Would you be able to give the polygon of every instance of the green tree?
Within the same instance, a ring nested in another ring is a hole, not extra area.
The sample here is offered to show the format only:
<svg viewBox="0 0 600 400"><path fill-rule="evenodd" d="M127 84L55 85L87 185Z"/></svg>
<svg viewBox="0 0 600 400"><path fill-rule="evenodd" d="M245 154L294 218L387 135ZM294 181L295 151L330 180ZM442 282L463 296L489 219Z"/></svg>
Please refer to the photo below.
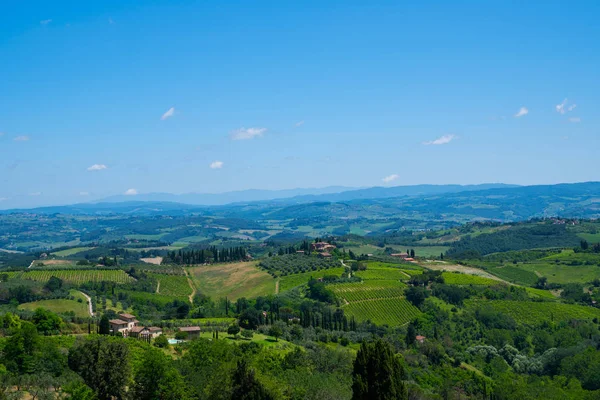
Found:
<svg viewBox="0 0 600 400"><path fill-rule="evenodd" d="M269 336L273 336L274 337L277 342L279 340L277 339L283 335L283 333L280 327L273 325L269 330Z"/></svg>
<svg viewBox="0 0 600 400"><path fill-rule="evenodd" d="M410 347L412 345L413 345L416 339L416 331L415 327L413 323L410 323L407 328L407 332L405 338L406 345Z"/></svg>
<svg viewBox="0 0 600 400"><path fill-rule="evenodd" d="M253 370L251 370L245 360L239 360L235 371L234 371L232 379L233 383L233 390L231 398L238 400L274 400L274 398L257 379Z"/></svg>
<svg viewBox="0 0 600 400"><path fill-rule="evenodd" d="M395 356L390 345L380 339L369 343L363 342L357 354L353 367L353 380L352 389L353 393L352 400L403 400L408 398L407 390L403 382L404 372L399 360Z"/></svg>
<svg viewBox="0 0 600 400"><path fill-rule="evenodd" d="M154 340L154 346L160 348L169 348L170 345L167 337L166 336L162 334L155 339Z"/></svg>
<svg viewBox="0 0 600 400"><path fill-rule="evenodd" d="M68 360L69 367L83 378L84 382L96 392L99 400L122 399L126 396L126 389L131 373L129 361L129 348L122 339L111 337L93 335L77 342L69 351Z"/></svg>
<svg viewBox="0 0 600 400"><path fill-rule="evenodd" d="M57 315L45 309L41 308L37 308L34 313L32 320L36 327L39 332L45 335L59 332L62 323L62 319Z"/></svg>
<svg viewBox="0 0 600 400"><path fill-rule="evenodd" d="M425 288L419 286L415 287L415 286L408 287L405 292L406 299L410 302L416 307L420 307L424 302L427 296L427 292Z"/></svg>
<svg viewBox="0 0 600 400"><path fill-rule="evenodd" d="M22 321L20 328L16 329L11 337L7 339L3 352L6 366L10 371L19 374L34 372L34 353L37 349L39 345L39 338L35 325L29 322Z"/></svg>
<svg viewBox="0 0 600 400"><path fill-rule="evenodd" d="M98 328L100 328L99 329L98 333L102 335L109 335L110 333L110 325L109 318L107 315L103 315L100 320Z"/></svg>
<svg viewBox="0 0 600 400"><path fill-rule="evenodd" d="M138 400L178 400L187 398L184 383L181 376L164 354L163 352L157 349L149 349L144 352L142 362L138 366L134 373L134 383L131 389L131 398Z"/></svg>
<svg viewBox="0 0 600 400"><path fill-rule="evenodd" d="M239 325L236 324L232 324L232 325L228 327L227 332L230 336L231 335L235 337L240 333L240 329Z"/></svg>

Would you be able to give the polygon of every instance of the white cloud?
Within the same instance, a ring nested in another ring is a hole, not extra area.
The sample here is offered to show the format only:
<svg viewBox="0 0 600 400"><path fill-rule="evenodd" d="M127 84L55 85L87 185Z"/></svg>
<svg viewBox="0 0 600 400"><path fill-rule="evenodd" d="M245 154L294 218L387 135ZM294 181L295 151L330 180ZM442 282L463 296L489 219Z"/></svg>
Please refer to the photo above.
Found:
<svg viewBox="0 0 600 400"><path fill-rule="evenodd" d="M382 180L384 183L388 183L396 180L400 177L398 176L400 175L394 174L387 176L382 179Z"/></svg>
<svg viewBox="0 0 600 400"><path fill-rule="evenodd" d="M569 120L571 123L577 123L581 122L581 118L579 117L573 117L569 118Z"/></svg>
<svg viewBox="0 0 600 400"><path fill-rule="evenodd" d="M256 137L260 137L268 130L265 128L241 128L230 132L230 136L232 140L245 140L252 139Z"/></svg>
<svg viewBox="0 0 600 400"><path fill-rule="evenodd" d="M517 118L527 115L529 112L529 111L526 107L521 107L518 112L513 116Z"/></svg>
<svg viewBox="0 0 600 400"><path fill-rule="evenodd" d="M30 140L29 136L24 135L22 136L18 136L13 139L15 141L28 141Z"/></svg>
<svg viewBox="0 0 600 400"><path fill-rule="evenodd" d="M82 196L89 196L89 192L85 191L81 191L83 192L79 192L79 195Z"/></svg>
<svg viewBox="0 0 600 400"><path fill-rule="evenodd" d="M565 113L573 111L577 106L576 104L569 104L569 102L567 98L565 98L561 103L555 106L556 111L559 113L564 115Z"/></svg>
<svg viewBox="0 0 600 400"><path fill-rule="evenodd" d="M175 112L175 109L176 108L172 107L164 113L161 117L161 120L165 120L169 118L174 116Z"/></svg>
<svg viewBox="0 0 600 400"><path fill-rule="evenodd" d="M211 163L210 166L211 169L221 169L223 167L224 163L221 161L215 161Z"/></svg>
<svg viewBox="0 0 600 400"><path fill-rule="evenodd" d="M444 135L432 141L428 141L422 143L425 145L441 145L449 143L456 138L456 136L452 134L447 134L449 135Z"/></svg>
<svg viewBox="0 0 600 400"><path fill-rule="evenodd" d="M28 194L31 196L39 196L43 193L41 192L33 192Z"/></svg>
<svg viewBox="0 0 600 400"><path fill-rule="evenodd" d="M52 22L52 19L48 19L40 21L40 24L43 25L47 25Z"/></svg>
<svg viewBox="0 0 600 400"><path fill-rule="evenodd" d="M87 168L87 171L98 171L103 170L108 168L106 165L102 164L95 164Z"/></svg>
<svg viewBox="0 0 600 400"><path fill-rule="evenodd" d="M138 191L134 188L130 188L124 192L124 195L133 196L138 194Z"/></svg>
<svg viewBox="0 0 600 400"><path fill-rule="evenodd" d="M300 121L294 124L296 125L293 126L297 127L301 127L300 126L304 125L305 121L303 120L301 121Z"/></svg>

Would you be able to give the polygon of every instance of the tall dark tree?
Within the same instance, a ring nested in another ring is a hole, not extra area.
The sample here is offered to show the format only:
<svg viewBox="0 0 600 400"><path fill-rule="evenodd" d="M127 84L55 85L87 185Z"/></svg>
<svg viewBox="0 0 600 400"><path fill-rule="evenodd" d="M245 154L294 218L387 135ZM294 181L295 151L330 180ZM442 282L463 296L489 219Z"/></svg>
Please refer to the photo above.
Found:
<svg viewBox="0 0 600 400"><path fill-rule="evenodd" d="M352 389L353 393L352 400L401 400L408 399L407 389L403 381L404 375L403 369L399 361L396 357L390 345L380 339L370 342L363 342L357 354L353 368L353 380Z"/></svg>
<svg viewBox="0 0 600 400"><path fill-rule="evenodd" d="M100 320L98 329L99 329L98 333L102 335L106 335L110 334L110 324L109 319L107 315L103 315Z"/></svg>
<svg viewBox="0 0 600 400"><path fill-rule="evenodd" d="M274 398L257 379L253 370L251 370L245 360L238 361L237 367L233 374L232 381L233 379L233 390L231 398L238 400L274 400Z"/></svg>
<svg viewBox="0 0 600 400"><path fill-rule="evenodd" d="M99 400L124 399L126 395L126 389L130 376L129 349L126 343L121 339L102 336L93 336L77 342L70 350L68 357L69 367L80 375L84 382L96 392Z"/></svg>
<svg viewBox="0 0 600 400"><path fill-rule="evenodd" d="M177 400L186 399L187 397L183 380L179 373L168 360L162 351L151 349L145 351L142 361L139 365L134 373L134 384L131 389L131 398L142 400L153 400L157 399L164 400Z"/></svg>

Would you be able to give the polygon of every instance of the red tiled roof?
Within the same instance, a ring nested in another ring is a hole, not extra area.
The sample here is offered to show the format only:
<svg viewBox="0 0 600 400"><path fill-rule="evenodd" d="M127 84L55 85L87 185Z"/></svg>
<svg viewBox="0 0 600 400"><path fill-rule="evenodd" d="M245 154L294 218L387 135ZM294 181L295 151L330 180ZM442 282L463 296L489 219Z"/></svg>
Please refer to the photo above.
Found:
<svg viewBox="0 0 600 400"><path fill-rule="evenodd" d="M189 327L181 327L180 326L179 331L186 332L198 332L201 330L199 326L193 326Z"/></svg>
<svg viewBox="0 0 600 400"><path fill-rule="evenodd" d="M109 323L113 325L127 325L127 322L119 319L114 319L109 321Z"/></svg>
<svg viewBox="0 0 600 400"><path fill-rule="evenodd" d="M119 314L119 316L124 318L127 319L134 319L137 317L131 314L125 313L121 313L123 314Z"/></svg>
<svg viewBox="0 0 600 400"><path fill-rule="evenodd" d="M158 327L150 327L147 329L151 332L162 332L162 328Z"/></svg>
<svg viewBox="0 0 600 400"><path fill-rule="evenodd" d="M131 333L138 333L142 332L146 328L142 326L135 326L131 328Z"/></svg>

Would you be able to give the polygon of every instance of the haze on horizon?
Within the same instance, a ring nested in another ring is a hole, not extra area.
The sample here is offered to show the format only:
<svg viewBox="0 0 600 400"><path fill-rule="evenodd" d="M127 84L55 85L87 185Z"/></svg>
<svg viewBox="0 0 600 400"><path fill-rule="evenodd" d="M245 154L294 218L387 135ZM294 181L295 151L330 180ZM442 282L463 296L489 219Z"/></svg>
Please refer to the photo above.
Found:
<svg viewBox="0 0 600 400"><path fill-rule="evenodd" d="M345 2L343 8L331 2L305 2L301 5L240 2L154 2L147 4L126 0L97 3L55 1L6 4L0 18L0 94L0 209L83 202L115 195L135 196L141 193L217 193L249 189L271 190L336 186L361 187L430 184L474 184L492 182L527 184L596 181L600 97L598 4L594 2L545 2L514 5L495 2L474 5L467 2L437 2L434 8L420 3Z"/></svg>

